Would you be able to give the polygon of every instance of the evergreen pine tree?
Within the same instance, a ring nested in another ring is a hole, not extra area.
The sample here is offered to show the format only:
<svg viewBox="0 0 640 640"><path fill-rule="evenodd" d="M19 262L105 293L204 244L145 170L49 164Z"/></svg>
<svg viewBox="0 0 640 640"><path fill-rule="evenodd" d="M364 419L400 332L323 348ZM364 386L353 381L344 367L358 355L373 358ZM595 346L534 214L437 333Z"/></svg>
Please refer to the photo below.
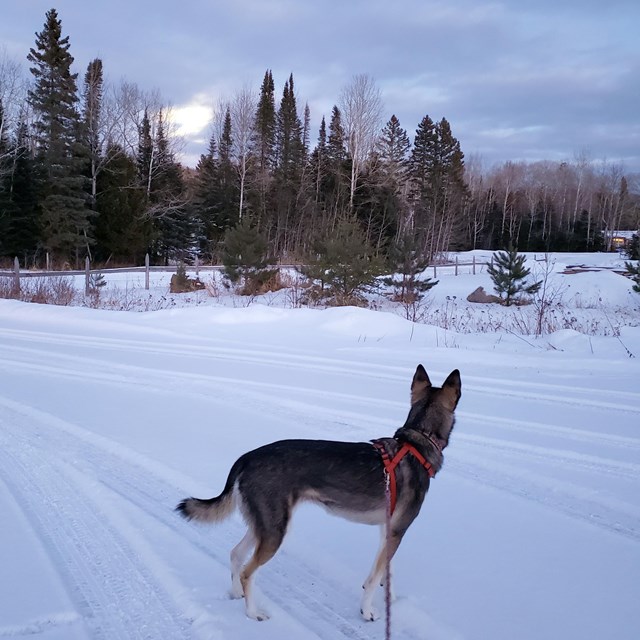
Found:
<svg viewBox="0 0 640 640"><path fill-rule="evenodd" d="M310 292L310 297L327 300L329 304L337 306L353 305L366 306L364 294L376 287L376 280L383 270L381 262L374 257L374 253L357 221L353 219L340 219L334 230L318 243L315 259L309 260L307 266L301 269L302 273L309 278L321 282L321 289L315 288Z"/></svg>
<svg viewBox="0 0 640 640"><path fill-rule="evenodd" d="M79 115L76 107L78 100L76 80L78 75L70 72L73 58L69 52L69 37L62 37L62 27L55 8L47 12L43 31L36 35L35 48L31 48L27 59L34 65L29 69L34 77L34 84L28 95L28 100L34 112L35 120L34 127L37 159L42 168L41 200L42 212L41 228L43 247L62 259L74 257L77 264L81 253L88 252L90 243L89 210L86 205L82 155L78 150L79 138Z"/></svg>
<svg viewBox="0 0 640 640"><path fill-rule="evenodd" d="M230 110L227 109L224 120L223 128L218 147L217 186L219 203L215 223L222 234L237 224L239 216L239 192L238 175L233 159L233 147L232 122Z"/></svg>
<svg viewBox="0 0 640 640"><path fill-rule="evenodd" d="M224 240L223 251L223 262L226 276L232 283L240 285L238 291L244 295L248 295L260 292L261 287L276 274L275 270L267 269L268 261L268 244L266 239L246 215L235 227L227 229Z"/></svg>
<svg viewBox="0 0 640 640"><path fill-rule="evenodd" d="M11 179L11 164L10 151L7 133L6 122L2 99L0 97L0 256L8 255L7 238L10 217L9 210Z"/></svg>
<svg viewBox="0 0 640 640"><path fill-rule="evenodd" d="M211 136L207 153L200 156L195 172L193 184L193 194L191 202L192 215L199 220L201 231L199 239L200 253L208 260L213 261L215 253L216 245L221 239L224 233L224 228L219 223L217 215L220 205L220 200L218 184L218 173L217 146L215 134Z"/></svg>
<svg viewBox="0 0 640 640"><path fill-rule="evenodd" d="M626 271L629 276L634 282L633 289L635 292L640 293L640 260L635 265L631 262L625 262Z"/></svg>
<svg viewBox="0 0 640 640"><path fill-rule="evenodd" d="M150 212L156 231L156 252L165 264L170 260L185 260L195 247L198 235L197 220L190 218L181 166L176 160L173 153L170 149L167 135L165 131L164 114L160 110L154 143L155 159L150 196Z"/></svg>
<svg viewBox="0 0 640 640"><path fill-rule="evenodd" d="M399 239L390 249L388 259L389 264L394 273L383 281L387 285L394 288L394 300L406 305L406 310L415 313L415 304L420 301L429 290L439 282L428 278L419 278L430 264L423 256L413 233L409 232L402 235ZM408 317L413 321L416 317Z"/></svg>
<svg viewBox="0 0 640 640"><path fill-rule="evenodd" d="M0 207L3 211L6 225L2 235L2 254L12 257L18 256L23 264L27 264L36 255L39 239L38 182L36 176L36 168L29 151L28 127L22 120L18 125L15 140L11 146L8 158L10 160L9 171L5 176L4 185L4 194L5 202Z"/></svg>
<svg viewBox="0 0 640 640"><path fill-rule="evenodd" d="M154 149L153 138L151 132L151 123L147 109L145 109L142 121L139 128L138 135L137 166L138 182L146 194L147 198L150 197L151 192L152 172L154 160Z"/></svg>
<svg viewBox="0 0 640 640"><path fill-rule="evenodd" d="M103 77L103 67L101 59L94 59L88 66L84 77L83 96L83 106L82 121L85 145L88 155L88 173L90 189L90 208L96 211L97 180L102 161L101 137L102 121Z"/></svg>
<svg viewBox="0 0 640 640"><path fill-rule="evenodd" d="M310 172L313 185L314 201L317 206L324 198L324 191L326 184L328 166L327 147L327 139L325 119L323 115L320 126L317 144L310 157Z"/></svg>
<svg viewBox="0 0 640 640"><path fill-rule="evenodd" d="M257 107L254 130L254 154L257 159L257 167L260 174L265 175L269 173L274 166L275 137L276 133L275 87L271 70L267 70L261 86L259 102Z"/></svg>
<svg viewBox="0 0 640 640"><path fill-rule="evenodd" d="M527 284L526 278L530 275L530 270L525 266L526 256L519 254L515 248L508 251L500 251L493 254L492 261L487 270L494 284L494 289L502 299L504 295L504 304L509 307L514 301L514 297L520 294L534 295L540 288L542 281L531 284Z"/></svg>
<svg viewBox="0 0 640 640"><path fill-rule="evenodd" d="M248 179L250 187L247 194L249 204L248 208L257 213L258 222L267 220L269 207L269 195L272 177L272 172L275 166L276 109L275 104L275 87L271 71L267 69L261 86L254 124L251 154L255 161L252 165Z"/></svg>
<svg viewBox="0 0 640 640"><path fill-rule="evenodd" d="M105 149L105 154L108 159L105 169L97 177L97 188L96 207L99 213L95 223L96 248L95 255L97 260L107 262L141 264L151 243L152 230L150 218L139 215L144 209L146 198L145 191L137 182L138 169L135 159L126 154L122 147L113 143Z"/></svg>
<svg viewBox="0 0 640 640"><path fill-rule="evenodd" d="M277 114L276 145L277 170L281 181L287 184L294 184L298 182L298 178L302 165L304 153L302 124L298 115L294 86L293 74L291 74L284 87L281 103Z"/></svg>
<svg viewBox="0 0 640 640"><path fill-rule="evenodd" d="M410 148L410 142L406 131L400 125L398 118L393 114L391 118L386 124L378 141L377 147L377 151L383 170L384 175L394 189L399 191L406 178L408 163L408 155Z"/></svg>

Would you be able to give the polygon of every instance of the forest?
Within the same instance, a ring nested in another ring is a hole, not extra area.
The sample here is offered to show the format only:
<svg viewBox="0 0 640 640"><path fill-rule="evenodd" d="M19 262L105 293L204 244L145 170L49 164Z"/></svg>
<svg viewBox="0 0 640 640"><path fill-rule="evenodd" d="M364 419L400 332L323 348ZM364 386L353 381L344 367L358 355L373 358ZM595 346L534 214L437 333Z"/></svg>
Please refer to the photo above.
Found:
<svg viewBox="0 0 640 640"><path fill-rule="evenodd" d="M566 162L505 162L486 168L479 157L466 158L448 120L425 114L411 136L394 115L385 115L380 91L369 75L356 75L342 90L317 131L311 131L310 107L300 102L291 73L279 94L271 70L266 70L258 90L243 88L219 103L209 143L194 169L182 165L170 107L157 92L149 92L128 81L106 83L102 59L90 60L82 77L72 71L71 45L56 11L51 9L27 56L30 77L26 78L20 63L0 53L0 261L7 265L17 256L24 267L41 267L47 256L54 266L76 266L88 256L95 265L140 265L148 253L153 264L221 262L230 242L249 238L269 262L304 263L340 233L351 239L349 251L388 261L409 250L426 264L456 250L516 248L521 251L611 251L611 231L640 227L639 177L626 174L622 166L605 161L595 162L585 154ZM237 256L250 254L239 245Z"/></svg>

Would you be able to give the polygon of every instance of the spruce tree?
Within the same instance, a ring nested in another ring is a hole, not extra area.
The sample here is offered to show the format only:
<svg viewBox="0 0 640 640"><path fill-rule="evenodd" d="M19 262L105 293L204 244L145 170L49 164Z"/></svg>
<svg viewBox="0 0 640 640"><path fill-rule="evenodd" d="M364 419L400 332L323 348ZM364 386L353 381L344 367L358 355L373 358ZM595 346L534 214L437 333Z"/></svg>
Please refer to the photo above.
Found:
<svg viewBox="0 0 640 640"><path fill-rule="evenodd" d="M269 280L275 276L276 270L268 269L268 244L266 239L256 226L245 216L235 227L227 229L224 240L223 249L223 260L225 275L233 283L239 285L238 291L243 295L250 295L260 292L261 287Z"/></svg>
<svg viewBox="0 0 640 640"><path fill-rule="evenodd" d="M492 257L492 261L487 270L494 284L494 289L504 300L505 306L510 306L518 294L534 295L539 289L543 281L527 284L527 278L530 274L530 270L525 266L526 256L519 254L515 248L507 251L495 252Z"/></svg>
<svg viewBox="0 0 640 640"><path fill-rule="evenodd" d="M233 159L233 149L234 145L231 114L228 108L224 119L223 128L218 146L217 187L219 203L215 223L222 234L237 224L239 216L239 187L238 174Z"/></svg>
<svg viewBox="0 0 640 640"><path fill-rule="evenodd" d="M377 152L383 168L383 172L386 178L395 189L399 190L405 180L408 167L408 155L410 148L410 142L406 131L400 125L398 118L393 114L391 118L387 123L383 129L377 145Z"/></svg>
<svg viewBox="0 0 640 640"><path fill-rule="evenodd" d="M376 280L383 270L381 262L375 258L373 248L367 243L364 233L355 219L344 219L338 221L336 227L317 244L315 258L308 261L307 266L301 269L302 273L310 279L320 281L322 287L313 289L309 295L317 299L325 299L330 305L339 306L351 305L366 306L365 294L376 287Z"/></svg>
<svg viewBox="0 0 640 640"><path fill-rule="evenodd" d="M160 111L154 140L155 166L150 195L150 213L153 220L157 237L155 251L165 264L170 260L185 260L194 248L198 234L197 220L190 218L181 166L177 161L170 148L165 126L164 114Z"/></svg>
<svg viewBox="0 0 640 640"><path fill-rule="evenodd" d="M640 293L640 260L635 265L631 262L625 262L626 272L627 270L627 275L631 278L634 283L632 288L635 292Z"/></svg>
<svg viewBox="0 0 640 640"><path fill-rule="evenodd" d="M297 183L304 156L303 135L302 124L298 115L294 86L293 73L284 85L283 94L277 115L276 140L276 147L277 169L281 181L287 184Z"/></svg>
<svg viewBox="0 0 640 640"><path fill-rule="evenodd" d="M152 174L154 159L154 146L151 131L151 123L147 109L145 109L142 121L139 127L138 134L137 166L138 182L149 198L151 192Z"/></svg>
<svg viewBox="0 0 640 640"><path fill-rule="evenodd" d="M88 66L84 77L82 122L85 146L88 154L88 173L90 188L90 208L96 211L97 178L101 168L102 160L101 138L103 123L102 112L103 90L103 67L101 59L94 59Z"/></svg>
<svg viewBox="0 0 640 640"><path fill-rule="evenodd" d="M35 48L31 48L27 59L34 65L29 68L34 78L34 86L28 93L28 100L34 112L35 118L34 129L37 160L42 169L42 178L40 198L42 209L41 229L43 247L61 259L75 258L77 264L81 253L89 252L90 238L89 210L86 205L85 182L82 154L79 150L80 136L77 87L77 74L71 72L73 58L69 52L69 37L62 37L62 27L55 8L47 12L43 31L36 34Z"/></svg>
<svg viewBox="0 0 640 640"><path fill-rule="evenodd" d="M144 208L146 197L144 189L137 184L137 166L134 158L128 155L121 146L112 143L104 150L108 161L97 177L97 188L96 207L99 213L95 221L96 259L102 262L141 264L151 242L152 228L150 219L139 214Z"/></svg>
<svg viewBox="0 0 640 640"><path fill-rule="evenodd" d="M0 204L0 208L4 215L5 227L2 234L2 254L12 257L19 256L24 265L34 258L38 247L39 230L38 184L36 174L36 167L29 150L28 125L22 120L18 125L15 139L10 146L10 152L7 157L10 161L9 167L10 171L5 175L4 186L4 204Z"/></svg>
<svg viewBox="0 0 640 640"><path fill-rule="evenodd" d="M249 180L249 187L247 195L248 203L248 208L256 212L258 221L264 221L268 218L270 188L275 161L276 110L275 103L275 87L271 70L266 70L262 84L254 122L251 154L256 161L252 164Z"/></svg>
<svg viewBox="0 0 640 640"><path fill-rule="evenodd" d="M261 175L269 174L274 165L274 158L276 127L275 88L271 70L266 70L260 91L260 95L255 118L253 150L257 160L257 168Z"/></svg>
<svg viewBox="0 0 640 640"><path fill-rule="evenodd" d="M218 178L217 144L214 133L210 139L208 150L206 154L201 155L195 170L195 176L193 182L193 193L191 203L192 215L199 220L201 231L199 238L200 253L208 260L213 261L216 251L216 245L221 239L224 233L224 228L219 223L217 215L220 205Z"/></svg>
<svg viewBox="0 0 640 640"><path fill-rule="evenodd" d="M407 232L390 248L388 262L394 273L389 277L385 278L384 283L394 288L393 296L396 301L410 305L420 301L429 290L439 282L427 278L420 278L429 265L428 261L422 254L415 237L412 233Z"/></svg>

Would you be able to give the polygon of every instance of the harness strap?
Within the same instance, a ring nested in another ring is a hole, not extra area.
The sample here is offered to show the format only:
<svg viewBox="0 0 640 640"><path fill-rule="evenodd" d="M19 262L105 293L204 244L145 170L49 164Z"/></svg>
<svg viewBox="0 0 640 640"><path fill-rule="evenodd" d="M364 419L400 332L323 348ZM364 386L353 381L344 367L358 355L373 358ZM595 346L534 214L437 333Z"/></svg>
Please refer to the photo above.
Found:
<svg viewBox="0 0 640 640"><path fill-rule="evenodd" d="M404 442L394 457L391 458L384 444L379 440L373 440L372 444L380 453L389 483L390 501L390 515L394 512L397 500L397 491L395 469L402 459L409 453L418 460L428 473L430 478L435 477L435 472L432 466L414 446L406 442Z"/></svg>

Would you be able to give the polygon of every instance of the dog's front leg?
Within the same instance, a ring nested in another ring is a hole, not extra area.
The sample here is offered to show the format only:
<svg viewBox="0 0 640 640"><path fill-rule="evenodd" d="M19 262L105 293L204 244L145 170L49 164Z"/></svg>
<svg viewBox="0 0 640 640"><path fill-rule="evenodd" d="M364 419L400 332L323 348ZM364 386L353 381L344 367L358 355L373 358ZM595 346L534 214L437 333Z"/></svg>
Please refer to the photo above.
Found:
<svg viewBox="0 0 640 640"><path fill-rule="evenodd" d="M386 525L381 525L381 543L373 565L372 569L363 586L364 591L361 602L361 612L364 619L368 621L376 620L379 616L378 612L373 608L373 600L376 588L382 581L385 572L387 557L388 553L390 562L397 549L402 538L401 534L392 532L388 537L386 533ZM393 601L394 595L392 590L391 595Z"/></svg>

